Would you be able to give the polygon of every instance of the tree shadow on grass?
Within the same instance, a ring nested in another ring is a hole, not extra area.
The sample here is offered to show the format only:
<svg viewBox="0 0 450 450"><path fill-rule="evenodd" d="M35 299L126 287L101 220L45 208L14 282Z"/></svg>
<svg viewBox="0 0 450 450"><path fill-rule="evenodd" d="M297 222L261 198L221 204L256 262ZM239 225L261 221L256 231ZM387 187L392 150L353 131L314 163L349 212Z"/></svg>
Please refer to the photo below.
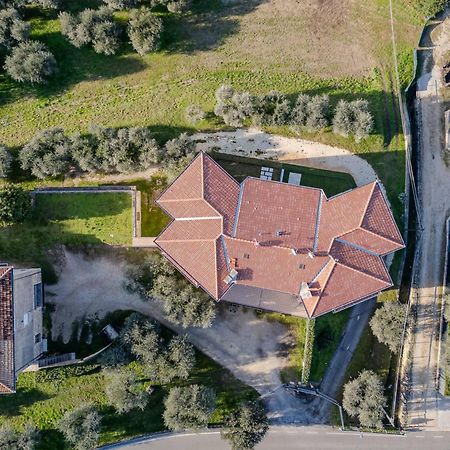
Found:
<svg viewBox="0 0 450 450"><path fill-rule="evenodd" d="M49 399L51 396L43 392L36 388L31 388L21 389L19 388L15 394L0 396L0 416L8 417L20 416L22 408L30 406L35 403Z"/></svg>
<svg viewBox="0 0 450 450"><path fill-rule="evenodd" d="M249 14L262 4L269 0L242 0L227 2L220 0L196 0L193 5L191 14L183 15L170 15L165 22L166 31L163 36L163 48L172 51L184 53L193 53L197 51L213 50L222 45L227 38L233 34L239 31L240 27L237 17Z"/></svg>

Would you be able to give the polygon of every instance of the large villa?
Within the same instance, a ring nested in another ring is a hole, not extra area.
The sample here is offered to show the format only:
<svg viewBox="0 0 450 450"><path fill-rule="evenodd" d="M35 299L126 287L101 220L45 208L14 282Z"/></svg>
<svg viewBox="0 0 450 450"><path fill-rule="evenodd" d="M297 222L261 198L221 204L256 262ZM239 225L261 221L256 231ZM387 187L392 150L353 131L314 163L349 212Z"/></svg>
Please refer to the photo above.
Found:
<svg viewBox="0 0 450 450"><path fill-rule="evenodd" d="M377 181L329 198L319 189L249 177L239 184L207 154L201 152L183 172L156 201L173 219L155 241L164 256L182 272L194 285L203 289L213 298L256 308L311 318L342 309L371 298L393 284L384 262L383 257L404 247L404 243L383 193Z"/></svg>

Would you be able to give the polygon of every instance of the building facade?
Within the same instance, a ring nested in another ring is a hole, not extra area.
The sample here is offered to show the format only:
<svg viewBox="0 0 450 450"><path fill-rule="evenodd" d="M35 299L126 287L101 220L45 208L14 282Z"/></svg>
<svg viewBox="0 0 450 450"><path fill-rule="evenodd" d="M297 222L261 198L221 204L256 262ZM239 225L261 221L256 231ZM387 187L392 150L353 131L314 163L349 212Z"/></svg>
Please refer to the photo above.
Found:
<svg viewBox="0 0 450 450"><path fill-rule="evenodd" d="M16 388L16 381L18 374L34 361L38 359L47 349L47 343L43 336L43 289L41 273L41 269L18 269L5 265L0 267L0 394L14 393Z"/></svg>

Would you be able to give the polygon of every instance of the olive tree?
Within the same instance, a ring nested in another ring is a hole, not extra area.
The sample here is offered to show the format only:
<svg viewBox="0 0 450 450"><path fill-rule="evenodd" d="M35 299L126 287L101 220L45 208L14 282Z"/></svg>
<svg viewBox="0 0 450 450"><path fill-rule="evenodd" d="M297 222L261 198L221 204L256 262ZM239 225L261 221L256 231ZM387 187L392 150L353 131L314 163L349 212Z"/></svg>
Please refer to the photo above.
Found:
<svg viewBox="0 0 450 450"><path fill-rule="evenodd" d="M240 404L239 408L231 412L224 420L224 427L221 432L221 437L230 443L232 450L252 450L256 445L262 441L269 428L268 421L263 405L259 402Z"/></svg>
<svg viewBox="0 0 450 450"><path fill-rule="evenodd" d="M9 50L21 42L28 40L30 33L30 25L26 22L22 20L17 10L13 8L7 8L0 11L0 47L3 47Z"/></svg>
<svg viewBox="0 0 450 450"><path fill-rule="evenodd" d="M344 386L343 399L343 407L350 416L357 418L362 426L371 428L382 429L382 424L383 410L386 404L386 399L383 392L383 386L379 377L373 371L367 370L363 370L356 379L350 381Z"/></svg>
<svg viewBox="0 0 450 450"><path fill-rule="evenodd" d="M107 55L111 55L116 53L120 44L120 30L112 15L112 11L107 7L101 7L96 10L88 8L76 15L65 12L60 13L59 18L61 26L61 32L69 41L73 45L78 48L89 44L93 46L95 52Z"/></svg>
<svg viewBox="0 0 450 450"><path fill-rule="evenodd" d="M175 387L170 390L168 397L164 400L165 410L163 415L165 425L170 429L176 431L187 429L194 430L206 427L216 404L216 397L213 390L204 386L195 385L184 387Z"/></svg>
<svg viewBox="0 0 450 450"><path fill-rule="evenodd" d="M198 105L193 104L195 105L189 105L185 110L185 117L188 122L192 124L195 124L205 118L205 113L203 109Z"/></svg>
<svg viewBox="0 0 450 450"><path fill-rule="evenodd" d="M307 116L305 125L308 130L312 131L322 129L328 126L328 121L327 116L329 112L329 96L325 95L318 95L310 98L310 99L307 105Z"/></svg>
<svg viewBox="0 0 450 450"><path fill-rule="evenodd" d="M1 145L0 146L0 178L6 178L11 168L12 161L12 157L8 150L5 146Z"/></svg>
<svg viewBox="0 0 450 450"><path fill-rule="evenodd" d="M120 369L118 370L108 370L104 372L106 383L105 391L109 404L113 406L119 414L125 413L135 409L144 410L149 400L149 394L142 382L140 382L135 372L129 369Z"/></svg>
<svg viewBox="0 0 450 450"><path fill-rule="evenodd" d="M67 172L71 163L71 148L69 138L64 134L64 130L60 128L52 128L38 132L22 149L19 154L19 159L23 170L30 170L32 174L38 178L54 177L63 174Z"/></svg>
<svg viewBox="0 0 450 450"><path fill-rule="evenodd" d="M0 223L9 224L20 222L22 222L31 214L31 199L29 193L25 191L19 186L9 184L0 188Z"/></svg>
<svg viewBox="0 0 450 450"><path fill-rule="evenodd" d="M248 119L254 112L254 98L249 92L236 92L230 85L221 85L216 92L216 104L214 110L214 112L217 116L222 118L225 124L238 127L242 125L244 120Z"/></svg>
<svg viewBox="0 0 450 450"><path fill-rule="evenodd" d="M34 450L39 440L39 433L35 426L31 423L27 423L22 431L18 431L8 425L4 426L0 428L0 449L5 450Z"/></svg>
<svg viewBox="0 0 450 450"><path fill-rule="evenodd" d="M336 133L346 137L352 134L357 142L368 137L373 128L373 117L369 110L369 106L366 100L359 99L351 102L340 100L336 107L333 122L333 131Z"/></svg>
<svg viewBox="0 0 450 450"><path fill-rule="evenodd" d="M93 450L96 446L99 437L101 418L94 405L90 404L86 404L78 407L71 411L68 411L58 423L57 426L58 430L63 434L65 438L75 450Z"/></svg>
<svg viewBox="0 0 450 450"><path fill-rule="evenodd" d="M4 67L9 76L15 80L21 82L26 82L42 84L48 81L48 78L55 74L57 70L57 66L55 58L43 43L36 41L25 41L13 48L11 54L6 57Z"/></svg>
<svg viewBox="0 0 450 450"><path fill-rule="evenodd" d="M277 91L271 91L267 94L257 98L255 111L253 118L254 122L259 125L283 125L288 124L290 120L291 110L292 109L288 99L285 95Z"/></svg>
<svg viewBox="0 0 450 450"><path fill-rule="evenodd" d="M388 346L393 353L398 353L400 348L402 331L406 313L406 307L398 302L386 302L379 308L378 308L370 321L370 324L373 334L377 337L378 341Z"/></svg>
<svg viewBox="0 0 450 450"><path fill-rule="evenodd" d="M113 9L120 10L133 8L137 6L138 4L142 2L142 0L103 0L104 3L109 7Z"/></svg>
<svg viewBox="0 0 450 450"><path fill-rule="evenodd" d="M128 27L128 35L131 43L136 52L143 56L148 53L158 50L160 45L160 39L163 28L163 24L161 18L155 15L147 8L143 8L139 9L135 9L130 12L130 17Z"/></svg>

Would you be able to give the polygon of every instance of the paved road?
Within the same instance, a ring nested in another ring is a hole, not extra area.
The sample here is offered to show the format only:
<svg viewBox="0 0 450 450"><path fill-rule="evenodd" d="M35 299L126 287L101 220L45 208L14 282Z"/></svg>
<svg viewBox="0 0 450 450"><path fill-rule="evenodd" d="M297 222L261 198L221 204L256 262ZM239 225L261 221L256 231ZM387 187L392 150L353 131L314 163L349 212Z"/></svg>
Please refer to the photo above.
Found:
<svg viewBox="0 0 450 450"><path fill-rule="evenodd" d="M420 241L419 254L416 277L417 297L414 299L417 305L417 321L415 329L415 340L413 349L411 378L412 382L411 394L408 403L408 425L430 429L450 429L449 405L436 389L436 377L438 346L438 336L440 316L439 299L442 289L445 242L444 224L450 210L450 170L443 159L442 134L443 109L442 99L439 91L442 86L441 65L441 56L449 50L450 22L445 25L440 25L429 38L434 47L423 51L425 58L423 75L418 79L416 108L419 131L419 168L418 181L423 229Z"/></svg>
<svg viewBox="0 0 450 450"><path fill-rule="evenodd" d="M375 305L375 298L353 307L349 320L339 346L335 352L320 386L320 390L334 399L343 381L347 367L359 342L361 336L369 320L372 311ZM330 403L318 398L308 405L308 410L313 412L315 418L321 423L328 422L330 409Z"/></svg>
<svg viewBox="0 0 450 450"><path fill-rule="evenodd" d="M327 427L277 427L271 429L262 443L255 448L259 450L357 450L363 449L368 450L425 450L449 450L450 433L410 433L405 436L400 436L359 433L349 432L343 433ZM128 445L103 447L102 449L151 450L230 450L230 446L220 438L219 432L212 433L163 435L152 440Z"/></svg>

